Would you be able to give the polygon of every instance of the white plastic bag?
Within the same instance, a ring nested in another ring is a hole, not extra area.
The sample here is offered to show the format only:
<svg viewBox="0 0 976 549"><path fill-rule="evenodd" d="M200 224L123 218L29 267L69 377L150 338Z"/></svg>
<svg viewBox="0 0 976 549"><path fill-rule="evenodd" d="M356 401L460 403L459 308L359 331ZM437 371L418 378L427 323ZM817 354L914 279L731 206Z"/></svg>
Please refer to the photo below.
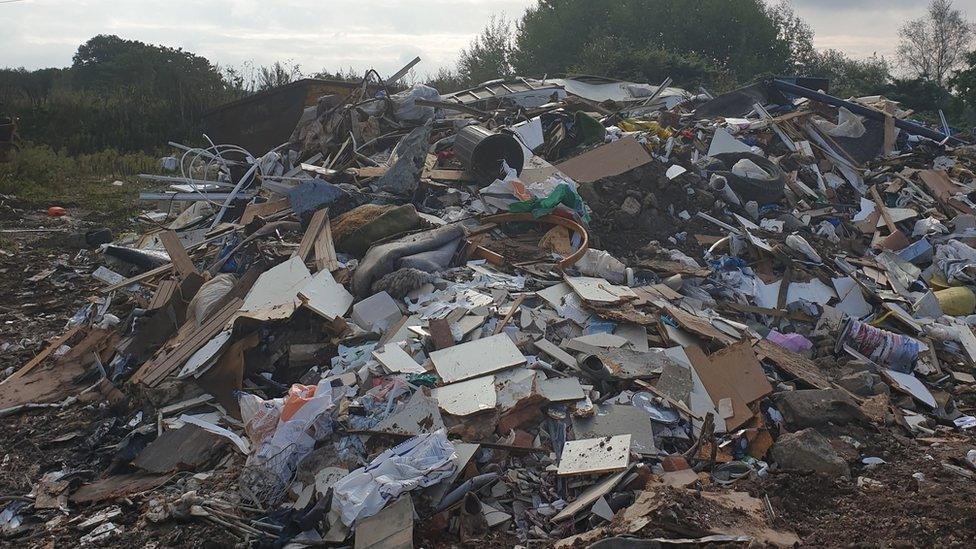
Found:
<svg viewBox="0 0 976 549"><path fill-rule="evenodd" d="M626 265L605 251L590 248L576 263L575 267L584 275L604 278L614 284L622 284L626 279Z"/></svg>
<svg viewBox="0 0 976 549"><path fill-rule="evenodd" d="M234 286L237 280L233 274L225 273L216 276L203 284L188 305L188 310L191 314L197 325L201 325L218 301L228 293Z"/></svg>
<svg viewBox="0 0 976 549"><path fill-rule="evenodd" d="M344 524L350 527L359 520L376 514L390 501L405 492L434 485L452 474L457 466L457 455L453 446L442 429L433 433L425 434L408 440L380 454L365 467L353 471L335 483L333 506L337 509Z"/></svg>
<svg viewBox="0 0 976 549"><path fill-rule="evenodd" d="M279 398L275 399L265 400L257 396L247 393L241 393L238 400L245 431L252 445L256 446L274 432L278 423L283 405L283 399Z"/></svg>

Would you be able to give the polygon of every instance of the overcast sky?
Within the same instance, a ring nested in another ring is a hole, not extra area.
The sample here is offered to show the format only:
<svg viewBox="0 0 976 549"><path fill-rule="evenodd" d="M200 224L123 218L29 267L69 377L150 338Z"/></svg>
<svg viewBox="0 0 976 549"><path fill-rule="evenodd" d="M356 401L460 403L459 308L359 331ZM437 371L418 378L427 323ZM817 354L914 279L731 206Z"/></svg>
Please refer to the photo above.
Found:
<svg viewBox="0 0 976 549"><path fill-rule="evenodd" d="M460 49L468 45L493 13L515 19L536 0L210 0L200 1L162 0L0 0L0 66L33 68L69 65L77 46L96 34L106 33L157 44L182 47L224 65L238 66L247 61L260 65L286 59L300 64L305 72L352 67L360 71L373 66L382 74L390 74L418 54L424 59L416 71L421 75L434 72L441 66L452 66ZM893 58L898 26L924 12L925 0L792 0L797 12L814 27L817 47L838 49L858 58L878 54ZM956 4L976 20L976 0L956 0Z"/></svg>

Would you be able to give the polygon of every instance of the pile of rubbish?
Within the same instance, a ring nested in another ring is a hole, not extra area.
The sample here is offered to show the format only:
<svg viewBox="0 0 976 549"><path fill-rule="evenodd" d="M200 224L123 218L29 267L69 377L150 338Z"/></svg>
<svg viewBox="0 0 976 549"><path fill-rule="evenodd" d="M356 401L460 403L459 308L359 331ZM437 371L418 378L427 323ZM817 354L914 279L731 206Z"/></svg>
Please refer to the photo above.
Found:
<svg viewBox="0 0 976 549"><path fill-rule="evenodd" d="M838 453L835 427L853 425L927 438L972 432L976 378L976 148L940 130L911 123L897 104L880 97L842 100L780 78L717 97L644 84L570 76L564 79L499 81L447 96L423 85L397 90L394 79L319 98L307 108L288 142L260 156L235 146L183 147L162 162L174 175L148 177L173 183L168 191L143 194L161 207L142 215L158 229L92 243L102 264L91 274L105 285L68 323L65 333L0 383L0 415L88 406L122 410L86 438L115 433L119 442L96 455L89 470L44 471L31 494L9 501L0 512L4 535L12 538L74 518L82 544L109 539L126 529L109 503L137 498L145 522L210 521L245 543L281 546L405 547L498 540L507 546L612 547L619 536L650 538L662 546L699 543L792 545L802 540L775 518L769 498L752 496L744 487L752 480L785 471L808 471L870 485L877 456ZM680 511L703 505L722 521L681 525ZM943 465L967 478L976 474L976 456Z"/></svg>

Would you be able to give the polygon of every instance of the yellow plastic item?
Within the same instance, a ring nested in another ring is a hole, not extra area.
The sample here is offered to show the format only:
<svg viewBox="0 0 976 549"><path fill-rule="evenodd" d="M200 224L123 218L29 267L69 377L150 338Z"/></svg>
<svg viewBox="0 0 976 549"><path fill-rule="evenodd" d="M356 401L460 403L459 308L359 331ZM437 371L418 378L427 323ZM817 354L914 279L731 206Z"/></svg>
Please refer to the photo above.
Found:
<svg viewBox="0 0 976 549"><path fill-rule="evenodd" d="M652 132L661 139L668 139L672 134L672 132L662 127L659 123L652 121L645 121L633 119L625 119L618 122L616 125L626 132L645 131Z"/></svg>
<svg viewBox="0 0 976 549"><path fill-rule="evenodd" d="M976 309L976 294L969 287L951 287L951 288L935 291L934 293L944 314L951 316L961 316L973 314Z"/></svg>

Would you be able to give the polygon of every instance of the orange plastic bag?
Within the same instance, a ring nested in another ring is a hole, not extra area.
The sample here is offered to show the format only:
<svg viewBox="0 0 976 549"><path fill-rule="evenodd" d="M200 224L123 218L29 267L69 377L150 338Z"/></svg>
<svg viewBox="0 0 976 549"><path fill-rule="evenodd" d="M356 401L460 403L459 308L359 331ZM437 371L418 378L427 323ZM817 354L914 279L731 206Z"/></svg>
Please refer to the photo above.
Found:
<svg viewBox="0 0 976 549"><path fill-rule="evenodd" d="M282 422L286 422L304 405L315 396L316 389L316 385L310 385L293 384L289 390L288 395L284 398L284 402L280 418Z"/></svg>

